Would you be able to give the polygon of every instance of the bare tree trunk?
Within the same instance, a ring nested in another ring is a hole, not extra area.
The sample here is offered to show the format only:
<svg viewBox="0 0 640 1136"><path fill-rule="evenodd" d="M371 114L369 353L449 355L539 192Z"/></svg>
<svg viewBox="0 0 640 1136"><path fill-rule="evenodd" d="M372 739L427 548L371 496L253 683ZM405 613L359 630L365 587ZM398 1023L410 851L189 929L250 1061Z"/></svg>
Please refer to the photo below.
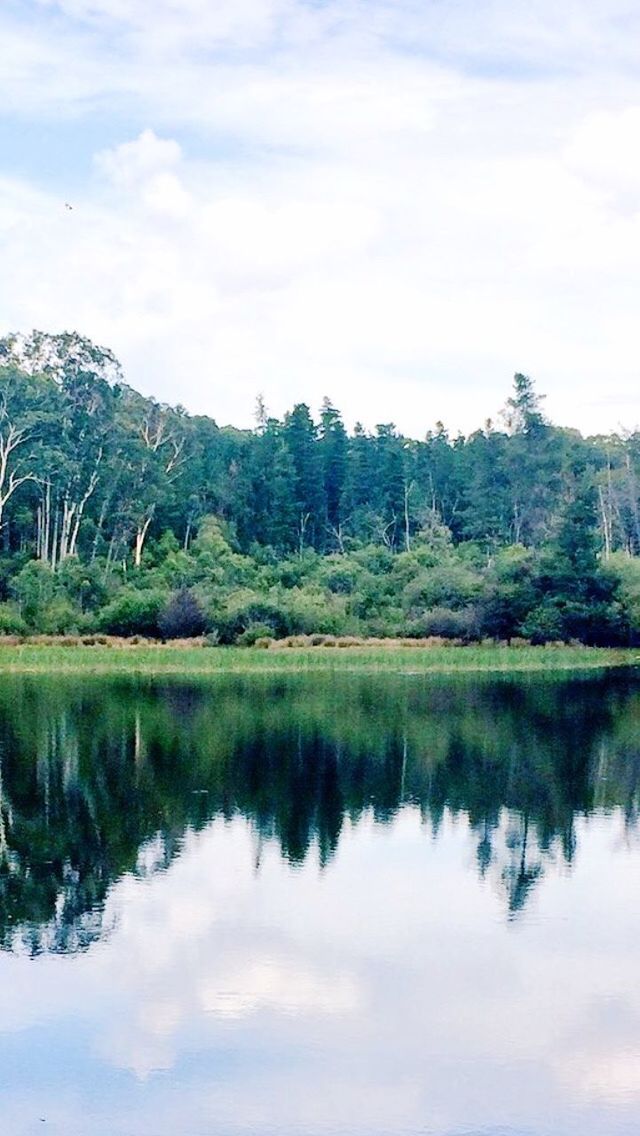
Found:
<svg viewBox="0 0 640 1136"><path fill-rule="evenodd" d="M513 524L514 544L520 544L522 531L522 519L519 502L515 501L513 507Z"/></svg>
<svg viewBox="0 0 640 1136"><path fill-rule="evenodd" d="M48 562L50 557L51 525L51 482L47 480L45 488L45 493L43 505L43 511L44 515L43 522L43 528L41 552L41 558L44 562Z"/></svg>
<svg viewBox="0 0 640 1136"><path fill-rule="evenodd" d="M340 553L345 554L343 523L341 522L336 525L327 525L327 532L331 534L335 539Z"/></svg>
<svg viewBox="0 0 640 1136"><path fill-rule="evenodd" d="M111 566L111 564L115 556L116 546L116 535L114 531L110 539L106 560L106 570L105 575L107 574Z"/></svg>
<svg viewBox="0 0 640 1136"><path fill-rule="evenodd" d="M134 564L136 568L140 568L143 549L146 536L153 517L153 511L151 511L147 518L139 525L136 532L134 554Z"/></svg>
<svg viewBox="0 0 640 1136"><path fill-rule="evenodd" d="M301 514L299 524L299 554L301 557L304 548L305 536L308 523L311 514L307 512L306 514Z"/></svg>
<svg viewBox="0 0 640 1136"><path fill-rule="evenodd" d="M415 483L412 480L409 484L405 481L403 486L404 490L404 517L405 539L405 548L408 553L410 550L410 533L409 510L409 497Z"/></svg>
<svg viewBox="0 0 640 1136"><path fill-rule="evenodd" d="M609 561L611 553L611 514L605 501L605 497L602 486L599 484L598 491L602 524L605 560Z"/></svg>
<svg viewBox="0 0 640 1136"><path fill-rule="evenodd" d="M626 464L628 483L628 495L630 511L634 526L634 537L635 551L640 550L640 513L638 507L638 493L636 477L631 462L629 453L626 454Z"/></svg>
<svg viewBox="0 0 640 1136"><path fill-rule="evenodd" d="M69 544L73 519L77 508L76 503L71 503L66 497L63 502L62 513L62 521L59 540L58 559L58 563L62 563L69 555Z"/></svg>
<svg viewBox="0 0 640 1136"><path fill-rule="evenodd" d="M12 457L17 449L25 444L31 437L25 430L19 429L7 420L5 403L1 403L0 409L0 529L2 525L4 509L7 503L17 489L27 481L35 481L35 475L31 472L19 473L20 459ZM10 468L13 460L14 467Z"/></svg>
<svg viewBox="0 0 640 1136"><path fill-rule="evenodd" d="M56 566L57 549L58 539L59 515L59 509L56 505L51 550L51 567L53 572L55 572Z"/></svg>
<svg viewBox="0 0 640 1136"><path fill-rule="evenodd" d="M105 498L102 503L94 537L92 544L91 559L90 557L91 563L95 562L97 555L98 543L100 538L106 517L109 498Z"/></svg>
<svg viewBox="0 0 640 1136"><path fill-rule="evenodd" d="M76 555L78 535L83 514L86 505L95 490L98 483L98 465L101 459L102 452L101 450L84 495L76 507L75 522L70 535L68 555L72 556Z"/></svg>

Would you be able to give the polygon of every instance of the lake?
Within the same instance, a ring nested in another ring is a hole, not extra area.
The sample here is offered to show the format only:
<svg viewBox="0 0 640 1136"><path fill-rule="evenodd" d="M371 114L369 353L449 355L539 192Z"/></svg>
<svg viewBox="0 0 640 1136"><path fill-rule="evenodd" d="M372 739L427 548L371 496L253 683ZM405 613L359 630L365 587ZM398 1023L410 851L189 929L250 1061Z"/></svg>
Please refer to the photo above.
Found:
<svg viewBox="0 0 640 1136"><path fill-rule="evenodd" d="M629 671L580 677L372 675L219 677L194 681L4 677L0 689L0 1129L4 1136L613 1136L640 1132L640 680Z"/></svg>

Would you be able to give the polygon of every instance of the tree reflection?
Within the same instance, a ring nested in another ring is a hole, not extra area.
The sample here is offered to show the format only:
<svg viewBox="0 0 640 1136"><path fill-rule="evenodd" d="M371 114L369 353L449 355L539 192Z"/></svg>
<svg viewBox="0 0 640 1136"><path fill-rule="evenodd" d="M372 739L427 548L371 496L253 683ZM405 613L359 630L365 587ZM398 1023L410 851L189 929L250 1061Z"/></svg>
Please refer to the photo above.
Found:
<svg viewBox="0 0 640 1136"><path fill-rule="evenodd" d="M575 818L618 808L630 826L637 822L640 757L635 728L640 702L640 686L629 675L566 681L543 679L408 679L402 676L321 678L227 679L209 683L6 679L0 694L0 946L31 953L82 951L109 932L102 917L108 887L125 873L145 874L163 870L172 860L187 829L200 829L216 816L249 818L257 834L256 868L264 841L277 840L283 856L293 865L302 863L313 849L324 866L335 852L346 818L355 823L365 814L387 824L405 804L416 806L435 835L445 815L465 815L475 838L477 871L499 884L510 917L517 917L554 858L571 864L576 851Z"/></svg>

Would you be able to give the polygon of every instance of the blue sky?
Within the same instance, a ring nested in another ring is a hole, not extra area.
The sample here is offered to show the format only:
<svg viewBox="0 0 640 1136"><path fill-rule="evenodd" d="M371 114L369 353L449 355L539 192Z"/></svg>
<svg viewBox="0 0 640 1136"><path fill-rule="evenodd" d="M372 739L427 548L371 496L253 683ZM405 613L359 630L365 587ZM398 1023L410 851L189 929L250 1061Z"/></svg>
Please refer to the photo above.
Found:
<svg viewBox="0 0 640 1136"><path fill-rule="evenodd" d="M75 329L114 349L134 387L238 425L250 425L257 392L278 415L298 399L316 406L327 393L350 421L392 421L419 436L438 419L468 432L504 405L515 369L533 374L554 419L593 432L638 426L636 336L640 230L640 9L621 0L531 0L527 3L480 0L334 0L325 4L286 0L6 0L0 11L4 57L0 77L0 330Z"/></svg>

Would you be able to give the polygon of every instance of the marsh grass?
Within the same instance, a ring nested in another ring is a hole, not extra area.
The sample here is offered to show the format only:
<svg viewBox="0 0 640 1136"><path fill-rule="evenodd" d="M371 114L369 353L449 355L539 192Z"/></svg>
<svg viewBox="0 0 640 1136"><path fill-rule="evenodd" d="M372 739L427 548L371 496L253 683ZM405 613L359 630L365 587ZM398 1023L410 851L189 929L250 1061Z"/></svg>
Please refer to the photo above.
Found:
<svg viewBox="0 0 640 1136"><path fill-rule="evenodd" d="M466 646L444 645L439 640L401 641L332 640L312 645L297 642L257 644L253 647L208 647L203 640L175 641L169 644L88 637L84 640L41 638L35 642L7 640L0 642L0 673L169 674L178 675L271 672L357 671L417 673L540 671L565 671L640 665L640 654L637 649L609 649L553 644L541 647L487 643Z"/></svg>

